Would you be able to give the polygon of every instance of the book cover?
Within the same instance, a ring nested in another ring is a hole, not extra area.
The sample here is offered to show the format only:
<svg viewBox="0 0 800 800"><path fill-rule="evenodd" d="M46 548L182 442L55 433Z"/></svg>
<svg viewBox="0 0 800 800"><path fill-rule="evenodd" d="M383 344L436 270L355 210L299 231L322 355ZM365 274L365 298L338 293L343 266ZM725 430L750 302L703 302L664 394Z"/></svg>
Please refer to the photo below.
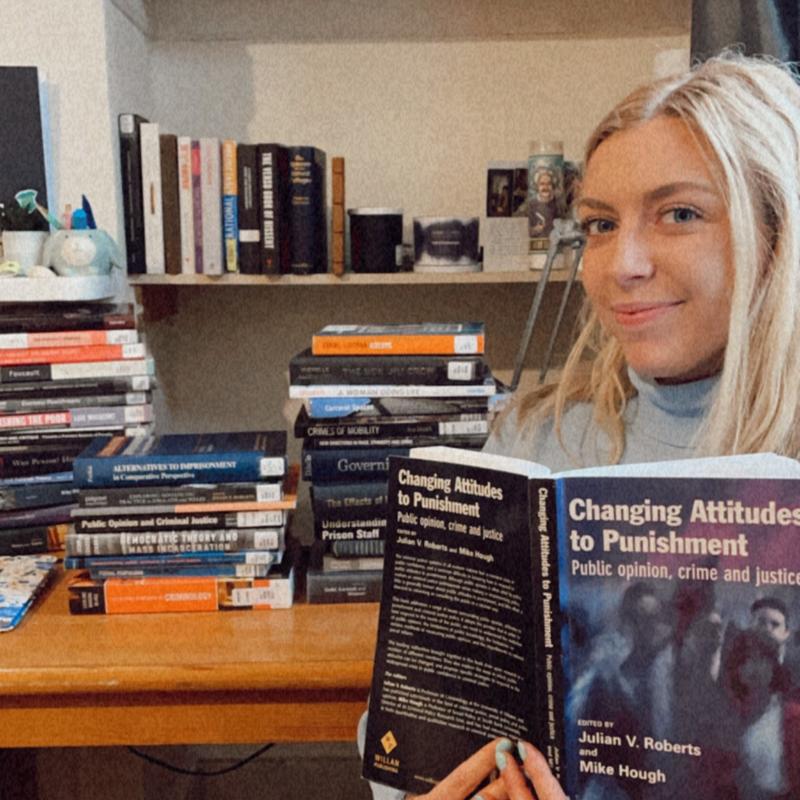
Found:
<svg viewBox="0 0 800 800"><path fill-rule="evenodd" d="M238 234L239 270L241 274L257 274L261 272L261 230L260 207L260 175L258 167L257 146L250 144L239 144L237 148L237 186L238 190L237 207L239 226Z"/></svg>
<svg viewBox="0 0 800 800"><path fill-rule="evenodd" d="M224 139L221 147L222 167L222 203L224 252L225 272L239 272L238 241L239 222L238 217L238 181L237 158L237 143L231 139Z"/></svg>
<svg viewBox="0 0 800 800"><path fill-rule="evenodd" d="M327 325L312 336L312 354L319 355L482 355L484 351L484 324L479 322L463 323L435 323L364 325Z"/></svg>
<svg viewBox="0 0 800 800"><path fill-rule="evenodd" d="M195 272L194 217L192 175L192 141L190 136L178 136L177 141L178 199L178 208L180 239L180 271L184 274L191 274Z"/></svg>
<svg viewBox="0 0 800 800"><path fill-rule="evenodd" d="M203 137L199 139L200 149L201 185L200 191L201 199L202 221L201 229L203 258L203 274L220 275L224 272L223 235L222 228L222 198L220 141L215 137Z"/></svg>
<svg viewBox="0 0 800 800"><path fill-rule="evenodd" d="M142 181L142 201L144 225L144 239L146 268L147 274L165 274L163 216L159 129L159 124L154 122L143 122L140 126L140 138Z"/></svg>
<svg viewBox="0 0 800 800"><path fill-rule="evenodd" d="M290 273L291 239L289 151L285 146L275 143L258 144L257 150L261 239L261 273L274 275Z"/></svg>
<svg viewBox="0 0 800 800"><path fill-rule="evenodd" d="M326 200L326 154L321 149L310 146L295 145L288 147L290 179L289 198L291 227L290 246L290 273L301 275L328 272Z"/></svg>
<svg viewBox="0 0 800 800"><path fill-rule="evenodd" d="M55 572L58 559L52 555L33 555L29 556L0 556L0 632L6 632L16 628L37 597L44 589Z"/></svg>
<svg viewBox="0 0 800 800"><path fill-rule="evenodd" d="M143 438L113 437L98 437L73 464L73 472L78 485L87 487L138 484L152 485L200 482L210 483L232 481L238 482L282 477L286 471L286 446L287 436L285 431L154 435Z"/></svg>
<svg viewBox="0 0 800 800"><path fill-rule="evenodd" d="M144 212L145 203L142 176L141 145L140 127L147 119L137 114L123 113L118 116L118 129L121 165L121 176L127 268L128 274L145 274L147 270L145 253Z"/></svg>
<svg viewBox="0 0 800 800"><path fill-rule="evenodd" d="M167 274L181 274L181 217L179 195L178 153L178 136L163 133L159 135L161 179L162 211L162 227L163 233L165 270Z"/></svg>
<svg viewBox="0 0 800 800"><path fill-rule="evenodd" d="M754 736L787 766L794 759L786 739L794 714L796 646L787 633L765 624L767 617L784 625L800 607L795 543L800 516L797 462L776 457L735 457L579 471L552 476L528 462L436 448L410 459L394 459L389 479L389 519L375 673L371 697L364 774L373 780L415 792L426 791L486 740L498 735L529 739L541 749L570 797L648 800L667 796L742 797L755 785L768 796L763 771L754 769ZM767 733L768 719L780 719L784 728ZM789 790L789 770L773 786Z"/></svg>
<svg viewBox="0 0 800 800"><path fill-rule="evenodd" d="M368 358L361 356L314 356L309 348L291 357L289 364L289 384L298 385L329 384L453 384L457 385L481 383L491 375L488 365L482 356L432 356L412 355L400 357L375 355Z"/></svg>

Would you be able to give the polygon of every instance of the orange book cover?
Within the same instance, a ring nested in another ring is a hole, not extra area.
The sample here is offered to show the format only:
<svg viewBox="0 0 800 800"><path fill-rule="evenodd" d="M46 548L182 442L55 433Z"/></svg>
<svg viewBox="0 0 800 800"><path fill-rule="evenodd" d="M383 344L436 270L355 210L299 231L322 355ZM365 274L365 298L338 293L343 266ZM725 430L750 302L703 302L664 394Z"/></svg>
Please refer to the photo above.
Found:
<svg viewBox="0 0 800 800"><path fill-rule="evenodd" d="M392 325L328 325L312 337L312 355L480 355L484 353L484 323L412 323Z"/></svg>
<svg viewBox="0 0 800 800"><path fill-rule="evenodd" d="M0 366L9 366L60 363L94 362L145 358L146 352L144 344L139 342L126 344L102 344L69 346L35 347L15 349L0 349Z"/></svg>

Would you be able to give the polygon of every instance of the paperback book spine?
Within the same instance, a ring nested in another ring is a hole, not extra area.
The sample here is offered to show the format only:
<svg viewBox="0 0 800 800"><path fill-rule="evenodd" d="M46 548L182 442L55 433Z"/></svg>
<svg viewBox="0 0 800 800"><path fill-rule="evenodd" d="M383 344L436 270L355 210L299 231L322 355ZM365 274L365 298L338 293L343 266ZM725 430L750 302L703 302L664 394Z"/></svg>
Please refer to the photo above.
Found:
<svg viewBox="0 0 800 800"><path fill-rule="evenodd" d="M107 304L75 303L55 305L48 308L47 315L33 310L41 307L29 304L5 304L3 313L0 317L0 333L18 333L106 329L135 329L135 319L132 304L119 304L113 307Z"/></svg>
<svg viewBox="0 0 800 800"><path fill-rule="evenodd" d="M306 602L310 604L322 604L376 602L380 601L382 586L382 570L362 571L327 572L320 570L308 570L306 577Z"/></svg>
<svg viewBox="0 0 800 800"><path fill-rule="evenodd" d="M347 437L325 438L309 437L305 439L304 445L309 451L351 448L356 448L423 447L439 445L475 449L481 448L485 443L487 435L470 436L392 436L370 437Z"/></svg>
<svg viewBox="0 0 800 800"><path fill-rule="evenodd" d="M355 398L359 397L374 398L437 398L460 397L489 397L496 394L497 390L494 380L488 380L478 384L426 385L360 384L289 385L289 395L290 399L331 398Z"/></svg>
<svg viewBox="0 0 800 800"><path fill-rule="evenodd" d="M0 486L0 510L4 512L17 509L24 509L77 503L78 488L70 481L57 483L16 486Z"/></svg>
<svg viewBox="0 0 800 800"><path fill-rule="evenodd" d="M223 513L189 513L185 514L165 513L156 511L148 514L133 513L125 515L104 514L99 516L93 510L77 509L72 518L76 533L112 533L118 531L133 532L137 531L182 530L235 529L275 527L284 525L286 521L286 512L281 510Z"/></svg>
<svg viewBox="0 0 800 800"><path fill-rule="evenodd" d="M283 547L272 550L244 550L236 552L221 552L217 551L173 553L149 555L93 556L67 556L64 560L64 569L73 569L118 568L127 566L148 568L152 567L185 566L199 566L215 564L250 564L268 566L279 560L283 552Z"/></svg>
<svg viewBox="0 0 800 800"><path fill-rule="evenodd" d="M318 148L307 146L289 146L290 187L289 196L291 228L290 245L290 272L301 275L327 272L328 263L326 207L326 154Z"/></svg>
<svg viewBox="0 0 800 800"><path fill-rule="evenodd" d="M366 516L360 517L356 514L343 514L339 517L329 516L322 518L314 517L314 535L316 540L324 543L329 546L333 543L353 541L376 541L385 539L387 524L387 509L372 509L372 516Z"/></svg>
<svg viewBox="0 0 800 800"><path fill-rule="evenodd" d="M43 507L0 511L0 530L38 526L45 526L69 522L72 509L76 507L74 503L61 503L63 504Z"/></svg>
<svg viewBox="0 0 800 800"><path fill-rule="evenodd" d="M125 344L103 344L80 346L18 348L20 349L0 349L0 366L35 365L137 359L145 358L146 354L144 343L137 342Z"/></svg>
<svg viewBox="0 0 800 800"><path fill-rule="evenodd" d="M141 405L149 402L151 394L144 392L130 392L118 394L88 396L40 397L33 397L14 399L0 399L0 412L4 413L29 411L52 410L71 408L82 408L98 406L105 406Z"/></svg>
<svg viewBox="0 0 800 800"><path fill-rule="evenodd" d="M234 273L239 271L238 244L238 231L239 227L238 214L237 157L237 143L231 139L225 139L222 143L221 153L222 157L222 202L224 253L225 271Z"/></svg>
<svg viewBox="0 0 800 800"><path fill-rule="evenodd" d="M141 154L140 126L148 120L136 114L126 113L119 115L118 126L121 166L122 194L123 203L127 269L128 274L146 274L146 267L144 237L144 211Z"/></svg>
<svg viewBox="0 0 800 800"><path fill-rule="evenodd" d="M224 267L222 224L222 210L220 144L216 137L205 137L200 139L202 179L201 187L203 264L203 273L209 275L223 275Z"/></svg>
<svg viewBox="0 0 800 800"><path fill-rule="evenodd" d="M86 444L76 447L69 448L61 447L32 447L25 450L14 451L4 450L0 453L0 479L23 478L36 476L54 472L70 471L75 459Z"/></svg>
<svg viewBox="0 0 800 800"><path fill-rule="evenodd" d="M146 393L153 389L153 383L148 375L115 378L81 379L52 382L9 383L0 385L0 397L4 402L21 399L34 399L94 396L110 396Z"/></svg>
<svg viewBox="0 0 800 800"><path fill-rule="evenodd" d="M10 333L0 334L0 350L10 349L14 350L36 348L78 346L109 345L118 345L136 343L138 339L137 331L133 329L117 329L113 330L64 330L33 332Z"/></svg>
<svg viewBox="0 0 800 800"><path fill-rule="evenodd" d="M345 173L345 159L339 156L331 158L332 176L331 238L331 272L339 277L344 274L346 266L345 257Z"/></svg>
<svg viewBox="0 0 800 800"><path fill-rule="evenodd" d="M398 416L422 416L460 414L477 414L486 415L489 408L489 398L474 397L468 398L381 398L353 397L333 398L325 397L317 398L311 397L304 402L304 408L308 416L316 420L349 417L353 419L364 419L369 422L376 418L388 418Z"/></svg>
<svg viewBox="0 0 800 800"><path fill-rule="evenodd" d="M259 483L234 483L210 485L188 485L153 487L133 487L117 489L84 489L80 494L79 505L83 508L101 508L173 504L232 503L239 502L262 503L278 502L284 499L283 485L279 482L261 482Z"/></svg>
<svg viewBox="0 0 800 800"><path fill-rule="evenodd" d="M162 223L165 272L169 274L181 274L181 242L179 194L178 157L177 135L172 134L159 134L162 206Z"/></svg>
<svg viewBox="0 0 800 800"><path fill-rule="evenodd" d="M312 351L314 355L369 355L373 354L414 355L482 355L484 351L484 334L475 335L471 334L443 335L439 334L421 335L385 335L363 336L355 335L333 336L322 336L315 334L312 338Z"/></svg>
<svg viewBox="0 0 800 800"><path fill-rule="evenodd" d="M163 212L162 202L159 127L158 123L148 122L140 125L142 180L146 270L148 274L165 274L164 249Z"/></svg>
<svg viewBox="0 0 800 800"><path fill-rule="evenodd" d="M71 428L94 427L113 427L151 422L153 418L152 405L147 405L134 406L100 407L78 408L61 411L19 414L0 414L0 430L9 430L42 427L62 427Z"/></svg>
<svg viewBox="0 0 800 800"><path fill-rule="evenodd" d="M93 580L103 580L115 578L123 578L128 579L169 576L174 577L199 576L227 577L231 578L266 577L271 569L270 565L256 564L208 564L191 566L143 567L124 566L114 567L97 567L89 569L89 577Z"/></svg>
<svg viewBox="0 0 800 800"><path fill-rule="evenodd" d="M192 139L187 136L181 136L177 138L178 178L178 195L180 239L181 271L184 275L195 273L194 223L192 176Z"/></svg>
<svg viewBox="0 0 800 800"><path fill-rule="evenodd" d="M261 244L261 273L275 275L290 272L290 258L291 236L290 218L289 157L287 148L274 142L258 145L257 151L260 192Z"/></svg>
<svg viewBox="0 0 800 800"><path fill-rule="evenodd" d="M239 223L238 237L239 251L239 271L243 274L258 274L261 270L261 241L259 175L257 156L257 145L239 144L237 150L238 219Z"/></svg>
<svg viewBox="0 0 800 800"><path fill-rule="evenodd" d="M408 456L409 447L390 448L310 450L304 447L301 456L303 478L314 483L321 482L341 481L350 482L361 479L378 481L387 477L389 466L389 457L393 455Z"/></svg>
<svg viewBox="0 0 800 800"><path fill-rule="evenodd" d="M61 549L65 545L70 527L68 523L61 523L52 525L41 525L0 530L0 556L42 553Z"/></svg>
<svg viewBox="0 0 800 800"><path fill-rule="evenodd" d="M0 367L0 383L24 383L36 381L65 381L95 378L112 378L154 375L154 362L151 357L120 360L88 361L77 361L73 363L47 363ZM131 347L135 345L126 345L122 347Z"/></svg>
<svg viewBox="0 0 800 800"><path fill-rule="evenodd" d="M154 554L212 552L237 552L247 550L275 550L285 547L285 529L281 527L262 529L237 529L162 531L70 534L66 542L66 554L70 556L104 556L138 554Z"/></svg>
<svg viewBox="0 0 800 800"><path fill-rule="evenodd" d="M364 511L368 514L375 508L385 511L387 500L387 481L368 481L344 483L320 484L310 487L312 510L316 516L322 517L340 516L344 513L351 512L357 513Z"/></svg>
<svg viewBox="0 0 800 800"><path fill-rule="evenodd" d="M202 188L203 182L201 147L198 139L192 139L191 144L192 196L192 209L194 244L194 260L195 272L199 274L204 273L204 252L203 245L204 241L203 226L203 192Z"/></svg>
<svg viewBox="0 0 800 800"><path fill-rule="evenodd" d="M303 418L298 417L295 423L294 432L296 437L319 441L325 439L333 441L358 437L376 438L389 436L426 437L478 436L488 434L490 425L485 417L477 419L425 418L421 417L398 420L390 417L384 418L377 417L372 421L355 422L345 419L322 421L315 420L307 416Z"/></svg>

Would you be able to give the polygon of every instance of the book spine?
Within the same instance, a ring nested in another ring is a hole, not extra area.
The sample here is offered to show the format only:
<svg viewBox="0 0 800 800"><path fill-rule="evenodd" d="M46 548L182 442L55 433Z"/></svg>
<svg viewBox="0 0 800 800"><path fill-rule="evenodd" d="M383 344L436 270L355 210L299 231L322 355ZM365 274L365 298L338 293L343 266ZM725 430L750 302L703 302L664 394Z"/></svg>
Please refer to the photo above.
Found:
<svg viewBox="0 0 800 800"><path fill-rule="evenodd" d="M94 486L107 487L138 483L151 485L182 484L194 482L207 483L258 481L264 478L281 476L285 472L286 464L285 457L265 457L259 452L232 453L157 455L151 458L139 457L95 457L82 455L73 464L74 479L79 486L90 487Z"/></svg>
<svg viewBox="0 0 800 800"><path fill-rule="evenodd" d="M324 543L328 547L333 543L349 541L369 541L386 540L387 512L380 509L372 509L373 515L361 518L353 516L314 518L314 536L316 540Z"/></svg>
<svg viewBox="0 0 800 800"><path fill-rule="evenodd" d="M249 564L269 566L280 560L285 548L277 548L273 550L243 550L235 552L210 551L206 552L187 552L143 555L137 554L102 556L67 556L64 560L64 569L120 568L125 567L144 568L178 566L199 566L219 564Z"/></svg>
<svg viewBox="0 0 800 800"><path fill-rule="evenodd" d="M331 161L332 185L331 232L331 270L335 275L340 276L344 274L345 268L345 159L341 157L333 157Z"/></svg>
<svg viewBox="0 0 800 800"><path fill-rule="evenodd" d="M181 232L180 228L181 218L179 203L178 148L178 137L173 134L159 134L161 183L162 207L162 223L164 250L165 270L167 274L181 274Z"/></svg>
<svg viewBox="0 0 800 800"><path fill-rule="evenodd" d="M136 330L130 329L118 330L65 330L12 333L0 334L0 350L14 350L53 347L111 345L129 344L138 342L138 335Z"/></svg>
<svg viewBox="0 0 800 800"><path fill-rule="evenodd" d="M140 578L172 576L176 577L195 576L205 576L239 578L252 577L266 577L270 571L270 565L260 564L246 564L212 564L188 566L175 565L160 567L155 566L151 567L120 566L116 567L96 567L88 569L91 580L104 580L114 578Z"/></svg>
<svg viewBox="0 0 800 800"><path fill-rule="evenodd" d="M128 532L99 533L71 533L66 542L66 553L70 556L125 556L135 554L165 554L215 552L238 552L248 550L277 550L285 547L285 528L278 527L262 529L234 529Z"/></svg>
<svg viewBox="0 0 800 800"><path fill-rule="evenodd" d="M301 275L327 272L327 229L325 205L325 153L317 148L306 146L289 146L289 198L291 231L290 240L290 273Z"/></svg>
<svg viewBox="0 0 800 800"><path fill-rule="evenodd" d="M3 511L43 507L77 502L78 491L71 481L48 484L38 484L19 486L0 486L0 507Z"/></svg>
<svg viewBox="0 0 800 800"><path fill-rule="evenodd" d="M142 202L144 213L144 225L146 270L148 274L165 274L163 217L161 183L159 128L158 123L147 122L140 125L142 181Z"/></svg>
<svg viewBox="0 0 800 800"><path fill-rule="evenodd" d="M238 201L237 206L239 226L238 232L239 270L241 274L256 274L260 273L261 253L261 241L259 175L257 159L257 145L239 144L237 150L237 173Z"/></svg>
<svg viewBox="0 0 800 800"><path fill-rule="evenodd" d="M86 511L82 509L72 516L76 533L102 533L169 530L173 531L190 529L195 530L261 528L282 526L286 521L286 512L278 510L224 513L175 513L154 511L148 514L106 515L78 516Z"/></svg>
<svg viewBox="0 0 800 800"><path fill-rule="evenodd" d="M385 549L385 540L381 539L333 541L327 546L327 550L332 556L337 558L366 557L383 557Z"/></svg>
<svg viewBox="0 0 800 800"><path fill-rule="evenodd" d="M236 579L209 577L153 577L138 579L110 579L103 581L94 581L87 577L70 583L68 587L70 613L76 614L114 614L213 611L223 608L254 609L287 608L292 606L294 588L293 573L286 577L270 578L240 578Z"/></svg>
<svg viewBox="0 0 800 800"><path fill-rule="evenodd" d="M65 523L50 525L42 525L4 530L0 531L0 556L9 556L42 553L61 549L65 544L70 526Z"/></svg>
<svg viewBox="0 0 800 800"><path fill-rule="evenodd" d="M112 311L108 311L108 306L100 305L84 305L76 303L68 308L48 308L46 315L24 307L6 306L0 318L0 333L28 333L36 331L58 331L108 329L129 329L137 327L132 305L126 304L119 305Z"/></svg>
<svg viewBox="0 0 800 800"><path fill-rule="evenodd" d="M239 272L238 245L238 196L237 173L237 143L230 139L225 139L222 143L222 204L225 271L234 272Z"/></svg>
<svg viewBox="0 0 800 800"><path fill-rule="evenodd" d="M203 273L209 275L222 275L224 270L223 259L221 170L220 157L220 141L215 137L205 137L200 139L202 179L201 184L203 262Z"/></svg>
<svg viewBox="0 0 800 800"><path fill-rule="evenodd" d="M290 383L297 385L330 384L451 384L459 385L482 382L491 375L486 362L481 357L469 357L451 358L434 356L384 357L377 356L367 359L362 357L298 355L292 358L289 365Z"/></svg>
<svg viewBox="0 0 800 800"><path fill-rule="evenodd" d="M261 273L275 275L289 272L289 252L291 245L291 234L289 212L289 182L288 149L279 144L269 143L259 145L257 149L261 235Z"/></svg>
<svg viewBox="0 0 800 800"><path fill-rule="evenodd" d="M374 421L352 422L345 419L328 422L318 422L310 418L303 420L296 420L294 429L295 437L315 440L318 444L323 440L332 440L363 437L375 438L387 436L398 437L431 437L476 436L489 434L489 424L487 418L479 419L447 420L434 418L429 420L421 419L399 422L387 417L385 423L380 417Z"/></svg>
<svg viewBox="0 0 800 800"><path fill-rule="evenodd" d="M146 394L153 388L150 376L133 376L120 378L94 379L52 382L0 384L0 399L5 400L36 399L48 397L52 398L94 396L109 396L135 394Z"/></svg>
<svg viewBox="0 0 800 800"><path fill-rule="evenodd" d="M309 451L351 448L372 448L450 446L471 449L478 449L484 446L488 434L473 436L392 436L370 437L344 437L328 438L306 437L304 444Z"/></svg>
<svg viewBox="0 0 800 800"><path fill-rule="evenodd" d="M51 410L61 410L69 408L80 408L98 406L142 405L149 402L150 394L146 392L130 392L108 395L98 395L51 397L26 397L6 400L0 398L0 413Z"/></svg>
<svg viewBox="0 0 800 800"><path fill-rule="evenodd" d="M5 488L27 485L38 485L58 483L62 483L68 481L72 482L72 473L69 469L68 471L52 472L45 473L28 477L19 477L0 479L0 487Z"/></svg>
<svg viewBox="0 0 800 800"><path fill-rule="evenodd" d="M316 570L309 570L306 576L306 602L310 604L323 604L377 602L381 600L382 580L382 571L325 572Z"/></svg>
<svg viewBox="0 0 800 800"><path fill-rule="evenodd" d="M85 508L99 508L170 504L254 502L280 502L283 498L283 486L280 482L218 484L214 486L199 486L195 485L154 487L148 488L133 487L122 489L85 489L80 494L80 507Z"/></svg>
<svg viewBox="0 0 800 800"><path fill-rule="evenodd" d="M192 185L192 139L187 136L178 136L177 141L178 206L180 238L180 272L184 274L191 274L195 272L194 231Z"/></svg>
<svg viewBox="0 0 800 800"><path fill-rule="evenodd" d="M80 361L72 363L45 363L34 365L25 365L0 367L0 383L40 381L65 381L89 378L111 378L141 376L150 376L154 374L154 362L150 357L125 360L97 361Z"/></svg>
<svg viewBox="0 0 800 800"><path fill-rule="evenodd" d="M464 334L450 335L444 334L416 335L325 335L313 334L312 339L312 355L388 355L483 355L485 342L483 334Z"/></svg>
<svg viewBox="0 0 800 800"><path fill-rule="evenodd" d="M464 397L490 397L497 393L495 381L485 381L479 384L462 384L436 385L432 384L414 385L392 384L321 384L303 385L289 384L289 398L294 399L327 398L351 398L355 397L376 398L429 398Z"/></svg>
<svg viewBox="0 0 800 800"><path fill-rule="evenodd" d="M71 471L74 460L83 448L79 447L70 449L61 448L52 450L40 449L34 451L15 453L4 452L0 454L0 478L5 479L31 477L56 472Z"/></svg>
<svg viewBox="0 0 800 800"><path fill-rule="evenodd" d="M357 449L351 448L324 450L310 450L304 447L301 456L303 478L312 482L351 481L360 479L381 480L388 476L389 460L390 455L408 456L409 447L389 448Z"/></svg>
<svg viewBox="0 0 800 800"><path fill-rule="evenodd" d="M10 510L0 512L0 530L14 529L37 526L46 526L69 522L71 512L75 505L71 503L64 503L59 505L25 509Z"/></svg>
<svg viewBox="0 0 800 800"><path fill-rule="evenodd" d="M138 115L125 112L118 117L118 129L121 165L121 176L127 268L128 274L144 274L146 270L144 235L144 216L140 138L140 124L147 121Z"/></svg>
<svg viewBox="0 0 800 800"><path fill-rule="evenodd" d="M203 189L202 154L199 140L191 139L192 207L194 245L194 264L196 273L201 274L205 272L204 265L204 256L203 245L204 241L203 228Z"/></svg>
<svg viewBox="0 0 800 800"><path fill-rule="evenodd" d="M144 423L153 421L152 405L142 405L140 406L119 406L106 408L102 407L69 409L61 411L21 414L0 414L0 430L9 430L42 427L64 427L71 428L94 427L112 427Z"/></svg>
<svg viewBox="0 0 800 800"><path fill-rule="evenodd" d="M140 359L146 357L146 351L144 343L140 342L125 344L103 344L56 347L37 347L13 349L0 349L0 366L9 366L87 362L135 359Z"/></svg>
<svg viewBox="0 0 800 800"><path fill-rule="evenodd" d="M351 513L361 515L371 515L376 508L384 512L387 505L387 481L363 481L355 483L343 483L321 484L310 487L312 508L315 518L335 518Z"/></svg>

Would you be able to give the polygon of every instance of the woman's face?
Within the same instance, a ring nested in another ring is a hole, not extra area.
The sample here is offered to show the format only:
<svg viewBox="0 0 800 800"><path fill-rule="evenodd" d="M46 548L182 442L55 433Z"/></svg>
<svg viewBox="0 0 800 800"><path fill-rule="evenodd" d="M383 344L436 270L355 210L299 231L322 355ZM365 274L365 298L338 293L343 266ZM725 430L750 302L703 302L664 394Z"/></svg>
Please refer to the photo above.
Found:
<svg viewBox="0 0 800 800"><path fill-rule="evenodd" d="M612 135L595 150L587 165L579 207L580 219L588 237L583 262L584 286L605 330L619 341L628 364L642 377L678 383L709 376L720 370L728 333L733 275L729 223L723 199L715 185L702 148L682 122L673 118L660 117Z"/></svg>

